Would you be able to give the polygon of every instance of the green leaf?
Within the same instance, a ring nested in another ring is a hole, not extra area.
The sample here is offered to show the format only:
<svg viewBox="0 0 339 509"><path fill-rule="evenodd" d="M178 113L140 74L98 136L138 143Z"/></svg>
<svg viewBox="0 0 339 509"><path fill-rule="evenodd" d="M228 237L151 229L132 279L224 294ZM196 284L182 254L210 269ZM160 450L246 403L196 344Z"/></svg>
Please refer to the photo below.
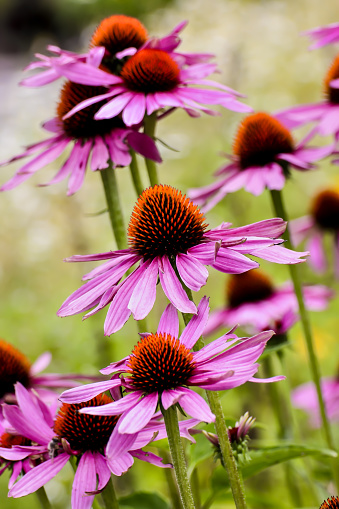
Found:
<svg viewBox="0 0 339 509"><path fill-rule="evenodd" d="M286 444L276 446L266 447L256 450L252 449L249 451L250 461L240 469L242 474L243 479L249 478L272 466L282 463L289 460L312 455L322 456L337 457L337 453L335 451L327 449L294 444ZM212 483L213 491L217 492L221 490L225 490L230 488L229 481L226 472L222 467L218 467L215 471L212 478Z"/></svg>
<svg viewBox="0 0 339 509"><path fill-rule="evenodd" d="M124 508L133 509L169 509L169 504L162 498L156 493L136 492L136 493L123 497L119 498L119 505Z"/></svg>

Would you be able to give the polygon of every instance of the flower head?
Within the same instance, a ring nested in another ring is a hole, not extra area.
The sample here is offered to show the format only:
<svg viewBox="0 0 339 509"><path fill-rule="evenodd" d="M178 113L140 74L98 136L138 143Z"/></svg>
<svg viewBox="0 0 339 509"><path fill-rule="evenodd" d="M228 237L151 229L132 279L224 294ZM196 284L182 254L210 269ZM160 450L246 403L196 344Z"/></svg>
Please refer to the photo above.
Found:
<svg viewBox="0 0 339 509"><path fill-rule="evenodd" d="M310 423L313 427L317 428L321 427L321 419L316 389L313 382L308 382L299 386L293 390L291 398L294 407L301 409L308 413L310 419ZM327 415L329 420L335 422L339 422L339 376L329 377L321 379L321 388Z"/></svg>
<svg viewBox="0 0 339 509"><path fill-rule="evenodd" d="M47 374L40 374L48 365L51 360L51 354L48 352L43 353L32 365L25 355L12 345L4 340L0 340L0 401L6 401L11 402L15 401L14 392L15 394L15 384L18 382L28 389L32 389L41 396L40 397L49 402L57 401L57 393L49 389L56 388L75 387L78 383L76 380L86 379L87 380L94 377L72 374L68 374L64 375L51 373Z"/></svg>
<svg viewBox="0 0 339 509"><path fill-rule="evenodd" d="M91 507L95 493L102 491L108 482L112 474L120 476L132 466L135 457L161 467L171 467L162 463L162 459L154 454L141 450L151 441L166 437L165 427L156 414L147 427L130 436L127 440L117 433L118 415L112 416L89 415L79 412L83 407L98 408L103 405L110 405L113 399L100 393L83 404L71 404L63 403L54 421L47 408L34 395L29 393L21 384L17 384L16 389L18 405L5 405L4 414L11 427L17 432L22 434L23 438L9 439L4 436L5 445L0 451L0 457L7 459L20 459L30 457L39 453L39 462L32 465L28 472L10 489L9 496L16 498L32 493L48 482L59 472L72 456L76 456L79 461L72 489L72 509L85 509ZM190 437L189 430L199 422L196 420L182 421L180 429L182 436ZM100 383L101 391L110 388L112 381ZM27 445L22 443L26 437L35 444Z"/></svg>
<svg viewBox="0 0 339 509"><path fill-rule="evenodd" d="M231 275L226 284L226 300L225 307L211 313L210 318L205 330L205 336L222 327L228 327L235 323L245 328L248 332L256 333L269 328L273 329L277 335L285 333L298 319L298 304L292 283L288 282L277 288L268 276L259 269L255 269L242 274ZM303 288L304 301L307 309L314 311L322 311L327 307L329 299L335 295L330 289L323 285L308 285Z"/></svg>
<svg viewBox="0 0 339 509"><path fill-rule="evenodd" d="M190 189L189 196L198 204L204 206L204 211L210 210L214 206L227 194L243 188L255 195L261 194L265 188L273 190L281 190L284 186L289 173L289 166L302 171L309 170L314 167L313 162L332 153L333 147L310 148L305 146L309 136L296 146L289 130L275 117L263 112L258 112L245 118L240 124L233 143L233 154L229 156L230 162L217 171L215 175L223 177L211 185L202 188Z"/></svg>
<svg viewBox="0 0 339 509"><path fill-rule="evenodd" d="M100 170L108 167L111 160L114 167L121 167L129 165L131 161L130 148L153 160L160 162L161 158L153 140L143 133L139 133L137 129L127 128L119 117L98 121L94 120L94 116L100 106L100 102L81 110L70 118L64 118L69 111L85 99L98 95L105 91L104 87L82 85L67 80L62 88L55 118L45 123L43 127L53 133L52 137L28 147L25 152L0 164L5 165L28 156L38 153L33 159L20 168L12 179L2 186L0 190L10 190L26 180L36 172L59 157L69 145L73 146L70 155L54 178L45 185L55 184L69 176L68 195L74 194L82 185L90 157L90 167L92 171Z"/></svg>
<svg viewBox="0 0 339 509"><path fill-rule="evenodd" d="M290 128L298 127L311 122L316 123L313 131L313 135L317 133L324 136L332 134L335 135L339 132L339 122L338 118L339 106L339 95L338 91L339 85L339 55L333 61L324 78L324 92L325 100L321 102L302 105L282 110L275 113L275 117ZM330 144L327 148L334 150L334 145Z"/></svg>
<svg viewBox="0 0 339 509"><path fill-rule="evenodd" d="M190 321L180 336L178 314L172 304L168 305L162 316L156 334L144 333L128 357L103 369L102 372L106 374L114 373L114 385L124 387L128 395L120 400L99 408L85 408L80 411L94 415L121 415L117 425L118 432L124 434L133 434L142 429L153 417L159 404L161 408L167 409L178 402L183 410L194 418L207 422L213 422L215 417L202 397L188 387L198 387L208 390L227 390L241 385L247 381L258 382L271 382L285 378L277 377L266 379L253 378L259 366L255 362L264 350L266 343L273 335L273 331L266 331L252 337L239 339L231 331L198 351L191 351L203 332L207 321L209 311L208 300L205 296L198 306L197 314ZM90 386L67 391L61 395L61 400L65 402L87 401L88 397L101 390L100 384L91 384Z"/></svg>
<svg viewBox="0 0 339 509"><path fill-rule="evenodd" d="M130 247L124 250L93 255L71 257L66 261L80 261L107 260L103 265L87 274L83 279L91 280L69 297L57 312L59 316L73 315L94 308L85 317L92 315L110 303L105 325L105 334L109 335L121 328L132 313L135 319L139 320L147 316L155 302L158 278L167 297L178 310L187 313L196 313L196 306L187 296L182 283L192 290L197 292L206 282L209 273L204 265L210 265L221 272L232 273L242 273L259 265L247 258L244 253L253 255L279 263L298 263L304 260L299 257L306 253L298 253L279 246L283 241L276 238L285 231L286 223L279 219L267 220L231 230L229 223L225 223L214 229L209 230L203 215L197 206L178 190L166 185L158 185L145 190L139 198L133 210L128 231ZM139 263L138 267L121 282L122 277L135 263Z"/></svg>
<svg viewBox="0 0 339 509"><path fill-rule="evenodd" d="M339 509L339 497L337 497L331 496L333 497L329 498L322 503L320 507L320 509Z"/></svg>
<svg viewBox="0 0 339 509"><path fill-rule="evenodd" d="M334 270L337 277L339 277L339 193L334 189L325 189L317 194L313 199L310 208L310 214L290 222L292 235L295 243L298 244L306 239L306 244L310 254L310 263L315 271L322 272L326 269L327 264L323 240L324 236L328 234L332 236L334 241L334 245L333 249L334 255Z"/></svg>

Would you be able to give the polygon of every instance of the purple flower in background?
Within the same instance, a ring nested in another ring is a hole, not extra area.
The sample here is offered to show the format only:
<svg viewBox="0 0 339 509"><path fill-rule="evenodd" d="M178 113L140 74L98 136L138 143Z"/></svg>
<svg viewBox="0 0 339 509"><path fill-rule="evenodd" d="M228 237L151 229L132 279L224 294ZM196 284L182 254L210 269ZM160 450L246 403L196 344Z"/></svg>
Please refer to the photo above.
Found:
<svg viewBox="0 0 339 509"><path fill-rule="evenodd" d="M315 123L313 134L317 133L324 136L338 133L339 127L339 54L334 60L324 79L324 84L325 100L318 103L312 103L293 107L282 110L275 113L275 117L289 128L295 128L311 122Z"/></svg>
<svg viewBox="0 0 339 509"><path fill-rule="evenodd" d="M114 373L115 378L112 382L125 388L127 395L122 399L99 408L83 408L81 412L97 415L121 415L116 429L122 434L133 434L142 429L153 417L158 404L165 409L177 403L192 417L207 422L213 422L215 418L205 400L188 386L198 387L208 390L227 390L243 384L248 381L257 382L273 382L285 378L280 376L267 379L253 378L258 369L256 361L262 353L268 340L272 337L274 331L266 331L252 337L240 339L230 332L195 352L190 351L203 333L208 317L209 308L208 299L204 297L198 306L198 313L191 319L179 337L179 321L177 311L170 303L163 313L156 334L145 333L134 348L132 354L118 362L113 363L100 372L107 374ZM101 390L100 383L66 391L61 396L61 400L67 402L84 401Z"/></svg>
<svg viewBox="0 0 339 509"><path fill-rule="evenodd" d="M298 304L292 283L288 282L279 287L275 287L270 279L259 268L242 274L238 274L231 276L227 283L226 290L226 304L224 308L212 312L204 332L205 336L222 327L228 327L236 323L252 333L256 333L271 328L278 334L285 332L298 320ZM329 300L334 297L334 292L323 285L308 285L303 288L304 301L307 309L314 311L321 311L327 308Z"/></svg>
<svg viewBox="0 0 339 509"><path fill-rule="evenodd" d="M44 374L40 374L48 365L51 360L51 354L47 351L39 357L32 365L24 354L10 344L3 340L0 340L0 401L15 402L14 390L15 384L19 382L28 389L33 389L41 398L50 403L55 403L59 395L50 389L73 387L79 384L77 380L83 380L95 379L98 377L93 377L74 374L56 374L52 373Z"/></svg>
<svg viewBox="0 0 339 509"><path fill-rule="evenodd" d="M223 177L214 183L205 187L188 190L188 195L199 205L203 206L203 210L207 211L212 208L229 193L234 192L242 188L256 196L260 194L267 188L273 190L280 190L284 187L290 166L302 172L314 168L313 162L333 153L334 145L323 147L307 147L306 144L312 135L312 133L296 146L289 130L273 116L260 112L248 116L240 124L233 145L233 155L228 156L230 162L218 170L214 175Z"/></svg>
<svg viewBox="0 0 339 509"><path fill-rule="evenodd" d="M85 98L101 93L104 89L100 87L85 86L68 81L62 88L59 103L57 109L57 117L45 123L43 127L48 131L54 133L52 137L28 147L25 152L2 163L4 165L38 153L35 157L19 169L13 178L0 188L3 191L12 189L29 178L36 172L59 157L71 143L73 146L70 154L55 177L45 185L51 185L69 177L68 190L68 195L74 194L82 185L85 175L88 162L91 156L90 167L92 171L100 170L108 167L110 159L114 167L121 167L129 165L131 161L130 148L150 159L161 162L160 155L153 140L143 133L139 133L136 129L126 128L121 119L117 117L102 121L97 121L93 118L100 105L95 105L82 110L71 118L67 120L63 120L64 115L71 109Z"/></svg>
<svg viewBox="0 0 339 509"><path fill-rule="evenodd" d="M276 239L285 231L286 223L280 218L266 220L239 228L230 228L230 223L225 223L214 229L208 230L202 212L182 193L167 185L159 185L145 190L139 198L132 213L128 231L130 249L83 256L76 255L66 260L71 262L82 261L107 260L104 264L84 276L83 280L90 280L67 299L58 311L58 315L63 317L76 314L94 308L84 316L89 317L110 303L104 327L105 334L109 335L120 329L132 313L136 321L146 317L154 305L158 278L167 297L179 311L187 313L196 313L196 306L186 295L182 282L193 291L198 291L206 282L209 273L204 265L210 265L221 272L232 273L242 273L259 266L256 262L247 258L244 254L249 254L278 263L299 263L303 261L300 257L308 253L298 253L280 246L282 239ZM121 282L120 280L129 269L139 261L139 266Z"/></svg>
<svg viewBox="0 0 339 509"><path fill-rule="evenodd" d="M321 420L317 394L315 386L313 382L308 382L299 386L293 390L291 395L293 406L303 410L309 414L311 426L318 428L321 427ZM325 405L327 415L330 420L338 422L339 420L339 377L329 377L321 379L321 388Z"/></svg>
<svg viewBox="0 0 339 509"><path fill-rule="evenodd" d="M339 23L333 23L322 27L318 27L310 30L305 31L301 34L307 36L315 42L309 47L310 50L317 49L326 45L334 43L339 42Z"/></svg>
<svg viewBox="0 0 339 509"><path fill-rule="evenodd" d="M315 196L311 205L311 211L310 215L299 218L290 222L291 233L294 243L298 244L306 239L306 243L307 249L310 253L309 262L314 270L318 272L322 272L326 270L327 266L326 253L324 245L324 235L329 234L333 237L334 243L333 249L334 269L336 277L339 277L339 193L333 189L328 189L322 191Z"/></svg>
<svg viewBox="0 0 339 509"><path fill-rule="evenodd" d="M117 424L120 416L94 416L80 413L79 410L85 406L94 408L112 403L112 399L102 393L84 404L62 404L54 422L46 408L40 401L26 390L21 384L17 384L16 389L18 405L5 405L4 412L6 418L15 430L41 446L31 446L15 445L8 449L0 449L2 457L19 458L28 456L34 448L43 461L31 469L11 488L9 495L15 498L27 495L41 488L60 471L72 456L76 456L79 461L72 488L72 509L86 509L91 507L95 495L104 489L112 474L120 476L132 466L134 457L161 467L172 467L162 463L162 459L152 453L142 451L143 447L155 439L164 438L166 434L163 422L159 422L159 415L154 417L147 428L126 438L117 433ZM191 438L188 431L199 422L196 420L182 421L180 435ZM113 385L110 380L103 390L108 389Z"/></svg>

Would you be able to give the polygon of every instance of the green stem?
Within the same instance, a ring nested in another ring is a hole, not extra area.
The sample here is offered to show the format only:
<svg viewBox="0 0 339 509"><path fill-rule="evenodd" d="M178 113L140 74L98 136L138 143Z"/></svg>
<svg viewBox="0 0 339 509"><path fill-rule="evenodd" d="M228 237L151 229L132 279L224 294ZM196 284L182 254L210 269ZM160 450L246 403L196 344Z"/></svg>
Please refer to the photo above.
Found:
<svg viewBox="0 0 339 509"><path fill-rule="evenodd" d="M110 160L108 168L100 171L104 189L110 219L114 235L118 249L125 249L127 246L127 238L119 195L115 171Z"/></svg>
<svg viewBox="0 0 339 509"><path fill-rule="evenodd" d="M105 506L106 509L119 509L119 503L117 498L115 492L112 480L112 478L110 478L109 482L101 493L102 498L104 502Z"/></svg>
<svg viewBox="0 0 339 509"><path fill-rule="evenodd" d="M46 494L44 487L40 487L36 492L38 498L42 509L51 509L52 506L51 505Z"/></svg>
<svg viewBox="0 0 339 509"><path fill-rule="evenodd" d="M302 292L302 287L300 281L298 270L298 266L294 264L290 264L289 267L295 293L297 298L301 320L309 358L312 376L316 389L321 417L323 428L327 443L329 448L335 449L328 419L326 413L320 382L320 371L318 361L314 351L312 334L308 312L305 307ZM270 191L275 212L277 216L282 218L283 220L288 221L288 217L284 205L281 191ZM288 249L293 249L288 228L287 227L285 234L286 243L285 244Z"/></svg>
<svg viewBox="0 0 339 509"><path fill-rule="evenodd" d="M156 112L155 112L149 116L145 116L144 121L144 133L151 137L154 141L156 122ZM159 182L157 172L157 167L155 162L149 159L145 158L146 167L149 175L150 183L152 187L160 183Z"/></svg>
<svg viewBox="0 0 339 509"><path fill-rule="evenodd" d="M191 475L191 481L193 496L195 504L197 509L201 509L200 485L199 481L198 470L196 466L193 471Z"/></svg>
<svg viewBox="0 0 339 509"><path fill-rule="evenodd" d="M182 509L182 505L177 485L174 478L173 469L169 468L164 468L163 470L166 480L168 488L168 492L172 503L171 508L174 509ZM159 450L159 454L163 459L163 463L171 463L171 458L168 452L164 450Z"/></svg>
<svg viewBox="0 0 339 509"><path fill-rule="evenodd" d="M141 195L144 189L141 179L139 170L137 158L135 153L132 149L131 151L131 155L132 159L130 165L130 170L135 190L138 197Z"/></svg>
<svg viewBox="0 0 339 509"><path fill-rule="evenodd" d="M165 422L169 445L177 482L182 503L184 509L195 509L195 507L192 492L188 477L186 464L180 434L178 421L177 410L175 406L171 406L167 410L163 409L162 410Z"/></svg>
<svg viewBox="0 0 339 509"><path fill-rule="evenodd" d="M207 396L212 413L215 415L215 426L218 437L224 466L228 475L233 496L237 509L245 509L247 508L244 489L241 477L237 468L233 454L226 424L221 404L219 393L216 391L206 391ZM199 338L194 347L195 352L199 350L204 346L203 338ZM192 316L191 314L182 313L185 325L187 325ZM191 290L182 283L188 297L192 302L193 299Z"/></svg>

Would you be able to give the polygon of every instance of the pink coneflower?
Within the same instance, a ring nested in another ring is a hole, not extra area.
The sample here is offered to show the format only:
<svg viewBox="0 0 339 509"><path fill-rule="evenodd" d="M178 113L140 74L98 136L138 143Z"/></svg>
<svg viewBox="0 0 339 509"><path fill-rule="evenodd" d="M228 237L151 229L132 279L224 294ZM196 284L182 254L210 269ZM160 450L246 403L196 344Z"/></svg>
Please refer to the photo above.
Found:
<svg viewBox="0 0 339 509"><path fill-rule="evenodd" d="M332 43L339 42L339 23L333 23L322 27L318 27L310 30L305 31L301 34L311 37L309 38L315 41L309 48L310 50L317 49L324 46Z"/></svg>
<svg viewBox="0 0 339 509"><path fill-rule="evenodd" d="M314 427L319 428L322 423L320 415L317 393L313 382L308 382L301 385L294 389L291 396L294 407L301 409L308 413L311 425ZM321 388L325 405L327 415L330 420L337 422L339 421L339 376L331 377L321 379Z"/></svg>
<svg viewBox="0 0 339 509"><path fill-rule="evenodd" d="M332 63L324 79L324 86L325 100L321 102L302 105L282 110L275 113L275 117L290 128L298 127L311 122L317 123L313 132L322 135L336 134L339 130L339 54Z"/></svg>
<svg viewBox="0 0 339 509"><path fill-rule="evenodd" d="M226 304L224 308L212 312L204 333L208 335L221 327L228 327L236 323L252 333L256 333L269 328L273 329L277 334L282 333L282 328L286 329L286 318L291 318L288 322L288 329L298 320L298 304L292 283L288 282L279 287L275 287L269 277L259 269L255 269L242 274L233 275L227 282L226 291ZM304 286L303 292L306 308L313 311L321 311L327 308L329 299L335 295L330 289L323 285Z"/></svg>
<svg viewBox="0 0 339 509"><path fill-rule="evenodd" d="M130 249L91 255L70 257L67 261L82 261L109 260L100 267L93 270L82 278L90 281L74 292L64 303L58 311L58 316L68 316L92 309L85 317L90 316L110 303L105 323L105 334L109 335L120 329L132 313L135 319L139 320L146 317L154 305L158 278L167 297L178 310L187 313L196 313L196 306L189 300L183 287L182 282L193 291L198 291L206 282L209 273L204 265L210 265L221 272L232 273L242 273L259 265L243 255L247 253L277 263L298 263L303 261L300 257L306 253L298 253L279 246L284 241L276 238L284 232L287 223L278 218L267 220L238 228L230 228L230 223L225 223L214 229L209 230L202 212L181 192L167 185L157 185L145 190L139 198L133 210L128 230ZM140 265L120 283L121 278L136 262Z"/></svg>
<svg viewBox="0 0 339 509"><path fill-rule="evenodd" d="M262 353L267 342L274 333L268 330L252 337L239 340L235 334L228 333L194 353L192 349L204 330L208 317L209 310L208 299L204 297L198 306L197 314L192 318L179 337L179 321L177 311L170 303L162 315L156 334L144 334L128 357L101 370L105 374L115 373L115 384L124 387L127 393L123 399L96 409L87 408L80 411L94 415L121 415L117 427L118 432L124 434L133 434L142 429L152 418L158 405L165 410L178 402L183 410L194 418L207 422L213 422L215 418L204 399L188 386L198 387L208 390L225 390L237 387L248 381L257 382L271 382L285 378L280 376L267 379L253 378L258 369L256 361ZM63 393L60 399L66 402L85 401L88 395L98 393L101 389L101 384L92 384L87 388L71 389Z"/></svg>
<svg viewBox="0 0 339 509"><path fill-rule="evenodd" d="M148 427L126 439L116 432L120 416L94 416L78 412L85 406L93 408L112 403L112 398L102 394L98 395L85 404L63 404L54 422L38 400L25 389L21 384L17 384L16 389L19 406L5 406L4 413L13 428L38 444L43 444L43 448L40 447L40 462L20 479L10 490L9 495L15 498L27 495L42 487L58 473L73 455L79 460L72 487L72 509L85 509L91 507L95 494L104 489L112 474L120 476L132 466L135 457L161 467L171 467L162 463L162 459L152 453L145 452L141 449L154 439L159 439L157 435L158 431L161 439L165 436L163 423L159 423L156 415ZM29 446L15 445L8 450L1 449L0 454L15 457L27 456ZM192 419L189 423L184 421L181 427L182 435L189 436L189 429L199 422Z"/></svg>
<svg viewBox="0 0 339 509"><path fill-rule="evenodd" d="M3 340L0 340L0 402L6 401L13 402L14 398L14 385L19 382L28 389L32 389L40 395L40 397L49 401L55 401L57 398L57 394L51 391L52 388L59 388L74 387L79 383L74 380L97 378L93 377L73 374L56 374L52 373L44 374L40 374L48 365L51 359L51 355L48 351L43 354L32 364L23 353L10 344Z"/></svg>
<svg viewBox="0 0 339 509"><path fill-rule="evenodd" d="M184 108L190 115L197 116L202 111L209 114L216 114L204 105L219 105L231 110L241 112L249 112L253 109L235 99L241 94L217 82L204 79L216 70L216 65L209 63L199 63L186 66L186 62L173 58L173 53L153 47L144 47L139 50L124 63L118 76L115 77L115 83L108 92L98 96L84 101L67 113L66 117L69 117L83 108L106 99L109 101L95 114L95 119L99 120L108 119L120 114L126 126L136 125L143 121L144 117L164 108ZM92 72L89 67L88 73Z"/></svg>
<svg viewBox="0 0 339 509"><path fill-rule="evenodd" d="M284 186L289 173L289 166L301 171L309 170L314 167L313 162L330 154L333 150L332 146L313 148L305 146L309 136L296 146L289 130L279 121L275 117L263 112L258 112L247 117L241 122L235 137L233 145L233 154L228 157L231 162L219 169L214 175L223 177L220 180L206 187L191 189L188 194L197 204L202 205L204 211L208 211L228 194L243 188L247 191L257 196L263 192L265 188L273 190L281 190Z"/></svg>
<svg viewBox="0 0 339 509"><path fill-rule="evenodd" d="M25 152L0 164L5 165L36 153L40 153L18 170L14 177L0 188L3 191L12 189L30 177L37 171L58 158L70 144L74 146L66 161L53 179L45 185L53 184L69 177L68 190L68 195L75 193L82 185L85 175L88 162L91 156L90 167L92 171L100 170L108 167L110 159L114 167L121 167L129 165L131 161L130 148L150 159L161 162L161 158L153 140L143 133L139 133L136 129L126 128L121 119L117 117L102 121L97 121L93 118L100 105L96 104L82 110L68 119L63 119L64 115L84 99L101 93L104 89L100 87L85 86L68 81L62 88L57 109L57 117L45 123L43 128L54 133L52 137L28 147Z"/></svg>
<svg viewBox="0 0 339 509"><path fill-rule="evenodd" d="M310 214L290 222L292 236L295 244L298 244L307 238L306 246L310 253L310 257L309 261L315 271L322 272L326 269L327 265L325 250L323 243L323 238L327 233L334 237L333 255L334 263L334 270L337 277L339 277L339 193L332 189L327 189L319 193L314 197Z"/></svg>
<svg viewBox="0 0 339 509"><path fill-rule="evenodd" d="M203 53L173 53L181 42L179 34L187 24L186 20L180 23L167 35L161 38L149 38L146 29L138 19L122 15L114 15L102 20L91 37L90 48L86 53L79 54L61 49L52 45L47 46L48 50L56 55L52 57L40 54L36 54L38 61L33 62L27 66L25 70L33 70L40 69L39 73L25 79L20 83L25 86L34 87L42 86L63 77L67 78L77 83L95 86L109 86L115 83L115 75L119 75L124 62L139 49L147 47L159 49L169 52L182 64L188 65L207 62L215 55Z"/></svg>

